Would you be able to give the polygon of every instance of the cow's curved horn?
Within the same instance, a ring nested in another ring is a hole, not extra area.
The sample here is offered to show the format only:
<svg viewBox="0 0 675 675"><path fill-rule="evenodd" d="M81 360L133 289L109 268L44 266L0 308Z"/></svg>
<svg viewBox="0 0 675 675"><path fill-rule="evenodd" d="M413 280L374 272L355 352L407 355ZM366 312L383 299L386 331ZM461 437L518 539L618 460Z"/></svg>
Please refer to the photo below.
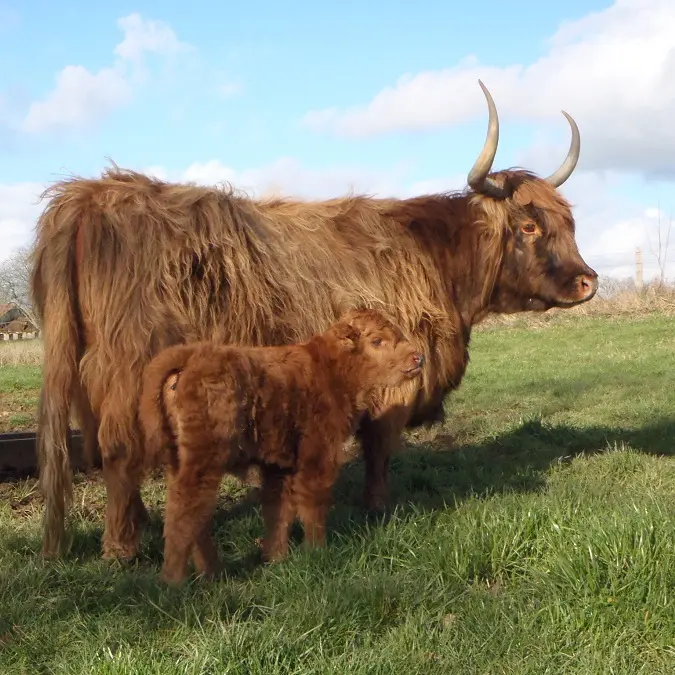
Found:
<svg viewBox="0 0 675 675"><path fill-rule="evenodd" d="M572 138L568 154L562 165L552 174L546 180L556 188L562 185L570 176L574 170L578 161L580 152L580 134L575 121L568 113L563 110L562 113L567 119L570 125L572 132Z"/></svg>
<svg viewBox="0 0 675 675"><path fill-rule="evenodd" d="M489 112L488 130L484 146L468 175L467 182L475 191L499 198L507 196L506 191L487 176L491 169L498 146L499 134L499 123L496 107L491 94L479 78L478 82L486 98Z"/></svg>

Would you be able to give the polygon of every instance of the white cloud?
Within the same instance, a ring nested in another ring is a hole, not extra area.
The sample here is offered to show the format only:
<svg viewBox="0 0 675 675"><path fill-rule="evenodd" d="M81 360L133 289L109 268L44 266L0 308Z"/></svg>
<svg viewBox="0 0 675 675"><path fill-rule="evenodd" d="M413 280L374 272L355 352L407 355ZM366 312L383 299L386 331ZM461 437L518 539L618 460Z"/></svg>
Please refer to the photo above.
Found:
<svg viewBox="0 0 675 675"><path fill-rule="evenodd" d="M88 126L92 122L99 120L112 111L129 103L132 97L132 89L121 68L104 68L94 74L82 66L67 66L56 75L56 87L43 100L32 103L21 125L22 130L29 133L38 133L64 127Z"/></svg>
<svg viewBox="0 0 675 675"><path fill-rule="evenodd" d="M657 260L652 254L651 249L657 250L659 226L665 238L670 215L652 206L646 207L633 201L622 195L623 182L618 172L592 172L578 171L559 189L571 203L577 226L576 237L581 254L599 274L617 277L631 277L635 275L635 252L637 247L642 249L644 264L644 279L650 279L659 273ZM673 250L675 246L675 232L668 245L668 278L675 278Z"/></svg>
<svg viewBox="0 0 675 675"><path fill-rule="evenodd" d="M142 81L146 75L143 63L144 56L151 53L166 57L192 50L192 46L179 42L172 29L161 21L145 20L136 12L118 20L118 25L124 34L124 39L113 49L117 58L112 66L103 68L95 73L80 65L68 65L56 75L54 89L42 99L31 104L25 117L19 126L20 130L29 133L42 133L62 129L81 129L97 122L116 109L129 104L133 97L135 83Z"/></svg>
<svg viewBox="0 0 675 675"><path fill-rule="evenodd" d="M124 32L125 39L114 48L114 53L125 61L141 62L145 54L152 53L169 56L194 50L192 46L178 40L173 30L165 22L154 20L145 20L137 13L133 13L125 17L120 18L117 23L118 27Z"/></svg>
<svg viewBox="0 0 675 675"><path fill-rule="evenodd" d="M29 244L33 241L33 230L35 222L41 211L44 207L44 203L39 203L39 197L46 186L40 183L25 182L9 184L0 184L0 262L9 257L16 249Z"/></svg>
<svg viewBox="0 0 675 675"><path fill-rule="evenodd" d="M481 78L492 93L502 120L512 118L552 121L562 133L568 133L559 109L564 109L574 116L582 132L582 153L580 166L588 170L615 169L675 176L675 45L673 37L675 5L671 0L617 0L608 8L562 25L548 41L548 52L529 66L516 64L503 68L480 64L475 57L469 57L451 68L403 76L396 84L381 91L368 104L344 110L332 109L309 112L303 120L307 126L349 137L364 137L402 129L413 130L460 123L478 115L486 116L486 104L476 79Z"/></svg>
<svg viewBox="0 0 675 675"><path fill-rule="evenodd" d="M643 274L645 281L660 275L659 262L659 255L666 268L666 277L673 281L673 248L675 233L671 234L667 249L666 244L668 221L660 221L651 215L649 209L644 213L616 221L601 231L588 249L584 252L591 265L594 260L599 273L616 277L634 277L636 268L636 249L640 248L642 252L644 270ZM660 227L663 247L660 252L658 241Z"/></svg>
<svg viewBox="0 0 675 675"><path fill-rule="evenodd" d="M199 162L192 163L181 175L180 180L183 180L201 185L212 185L224 182L234 182L236 178L236 172L232 169L224 165L218 160L213 159L203 163Z"/></svg>
<svg viewBox="0 0 675 675"><path fill-rule="evenodd" d="M161 166L157 165L153 165L143 170L146 174L152 177L157 178L161 180L168 180L168 172Z"/></svg>
<svg viewBox="0 0 675 675"><path fill-rule="evenodd" d="M450 191L461 190L466 187L466 174L463 174L446 177L420 181L414 183L410 186L409 195L420 195L431 194Z"/></svg>
<svg viewBox="0 0 675 675"><path fill-rule="evenodd" d="M306 198L325 198L348 192L361 192L386 196L400 195L405 188L403 167L394 167L389 172L371 171L363 168L341 166L322 169L304 168L295 158L283 157L272 164L264 167L239 171L225 165L215 159L202 163L196 162L190 165L177 179L204 185L228 182L246 193L257 196L274 192L288 194Z"/></svg>

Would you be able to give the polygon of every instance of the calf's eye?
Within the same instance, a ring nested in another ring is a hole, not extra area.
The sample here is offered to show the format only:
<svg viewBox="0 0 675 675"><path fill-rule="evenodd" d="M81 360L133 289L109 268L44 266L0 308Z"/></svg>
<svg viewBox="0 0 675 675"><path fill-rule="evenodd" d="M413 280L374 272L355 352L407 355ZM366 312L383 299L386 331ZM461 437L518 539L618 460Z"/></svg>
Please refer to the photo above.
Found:
<svg viewBox="0 0 675 675"><path fill-rule="evenodd" d="M378 338L374 338L371 342L372 345L376 347L380 346L382 342L382 338L376 337Z"/></svg>
<svg viewBox="0 0 675 675"><path fill-rule="evenodd" d="M535 234L537 230L537 226L533 222L529 222L524 224L521 226L522 233L523 232L528 235Z"/></svg>

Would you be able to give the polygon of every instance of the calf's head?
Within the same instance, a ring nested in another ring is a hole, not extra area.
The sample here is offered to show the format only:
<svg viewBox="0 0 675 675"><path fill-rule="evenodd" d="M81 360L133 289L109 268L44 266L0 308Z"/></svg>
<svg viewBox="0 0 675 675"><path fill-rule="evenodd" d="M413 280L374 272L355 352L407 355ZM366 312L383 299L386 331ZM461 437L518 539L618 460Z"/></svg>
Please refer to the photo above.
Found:
<svg viewBox="0 0 675 675"><path fill-rule="evenodd" d="M479 81L488 102L489 112L489 127L485 146L468 176L468 183L474 192L471 201L487 228L493 230L501 241L501 261L489 303L489 310L506 313L527 310L546 310L553 307L569 307L591 300L597 291L598 281L597 273L586 264L579 253L575 237L575 224L570 205L557 190L570 176L578 161L580 149L580 136L578 128L572 117L563 111L572 129L572 139L568 154L561 166L550 177L543 179L525 170L510 170L490 173L497 147L499 130L496 108L491 96L483 84Z"/></svg>
<svg viewBox="0 0 675 675"><path fill-rule="evenodd" d="M398 386L407 380L413 379L421 375L424 364L424 355L418 351L398 327L377 310L367 309L354 310L343 316L339 322L332 327L331 331L337 337L341 347L356 373L363 390L378 387Z"/></svg>

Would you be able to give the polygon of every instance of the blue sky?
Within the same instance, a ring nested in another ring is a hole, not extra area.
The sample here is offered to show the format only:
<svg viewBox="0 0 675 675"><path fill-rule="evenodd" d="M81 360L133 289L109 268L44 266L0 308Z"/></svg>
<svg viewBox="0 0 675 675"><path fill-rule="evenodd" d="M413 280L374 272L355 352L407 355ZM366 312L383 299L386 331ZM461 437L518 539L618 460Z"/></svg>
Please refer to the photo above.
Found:
<svg viewBox="0 0 675 675"><path fill-rule="evenodd" d="M318 108L352 105L366 100L404 74L452 66L470 54L496 66L533 61L542 51L542 43L563 19L575 19L608 3L574 1L562 7L535 2L520 2L524 10L515 15L509 3L487 1L457 12L452 3L432 2L415 11L409 2L348 2L320 4L308 2L276 3L159 2L105 3L83 12L81 2L33 2L24 0L13 8L19 20L3 33L0 45L0 84L3 90L16 89L26 102L45 96L54 86L55 75L62 66L81 64L93 72L113 64L115 47L123 37L116 20L135 12L148 20L161 20L171 27L180 41L193 45L197 51L175 61L173 75L152 83L128 106L113 113L92 133L14 141L10 162L0 164L0 180L34 180L37 172L46 179L61 166L76 171L97 173L107 154L123 165L159 164L178 169L198 159L205 161L216 155L238 169L268 163L280 156L294 156L312 167L355 163L377 168L408 160L417 163L415 180L464 170L480 147L485 127L485 111L463 128L412 133L395 133L385 138L351 142L311 133L299 124L305 112ZM532 135L524 128L502 134L501 152L510 154ZM229 97L218 95L218 84L240 84L241 92Z"/></svg>
<svg viewBox="0 0 675 675"><path fill-rule="evenodd" d="M577 205L582 253L611 269L629 265L635 245L650 227L649 208L675 206L673 190L675 138L671 132L655 133L661 119L673 116L675 103L664 97L663 84L675 70L675 50L671 62L665 25L675 14L666 0L573 0L562 3L484 1L480 3L404 2L278 3L152 2L95 3L0 0L0 196L6 203L0 206L0 241L6 249L27 242L38 208L26 198L44 183L70 173L97 175L111 157L120 166L151 170L171 179L210 182L227 178L247 188L262 190L272 185L306 196L326 196L354 188L403 195L431 189L459 188L485 138L487 109L476 80L481 77L493 94L500 113L501 135L495 168L519 164L545 175L564 159L570 132L560 108L572 113L582 130L582 155L578 170L562 190ZM616 53L634 64L628 71Z"/></svg>

